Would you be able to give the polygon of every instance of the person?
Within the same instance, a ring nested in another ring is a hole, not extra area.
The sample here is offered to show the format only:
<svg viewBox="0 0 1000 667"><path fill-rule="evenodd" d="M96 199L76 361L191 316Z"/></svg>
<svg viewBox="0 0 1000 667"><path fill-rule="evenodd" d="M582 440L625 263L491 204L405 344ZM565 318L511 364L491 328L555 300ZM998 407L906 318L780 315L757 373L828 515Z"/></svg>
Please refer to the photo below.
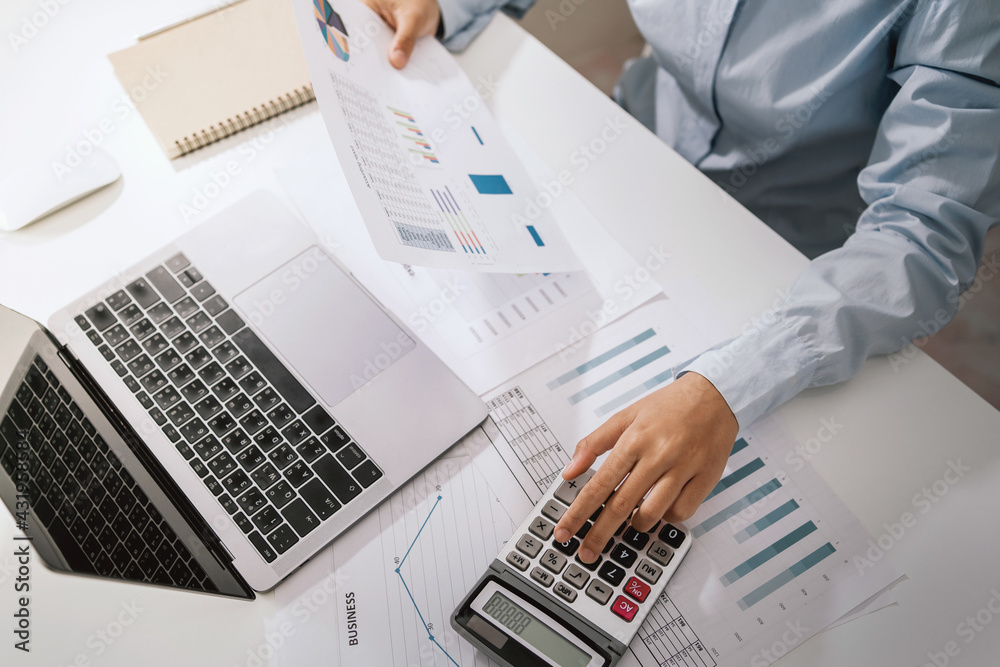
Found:
<svg viewBox="0 0 1000 667"><path fill-rule="evenodd" d="M579 443L563 476L569 480L589 468L603 452L612 452L555 528L555 539L565 542L607 498L607 505L581 544L579 558L592 563L623 520L644 531L661 519L680 522L690 517L719 480L738 431L805 389L847 380L871 355L891 353L943 326L957 311L960 294L974 281L987 232L1000 218L1000 13L992 0L629 0L630 9L653 54L628 63L614 93L620 105L811 259L780 305L735 338L700 355L677 380L618 413ZM498 9L519 17L534 0L364 0L397 31L388 56L394 67L404 67L418 37L435 34L452 50L464 49Z"/></svg>

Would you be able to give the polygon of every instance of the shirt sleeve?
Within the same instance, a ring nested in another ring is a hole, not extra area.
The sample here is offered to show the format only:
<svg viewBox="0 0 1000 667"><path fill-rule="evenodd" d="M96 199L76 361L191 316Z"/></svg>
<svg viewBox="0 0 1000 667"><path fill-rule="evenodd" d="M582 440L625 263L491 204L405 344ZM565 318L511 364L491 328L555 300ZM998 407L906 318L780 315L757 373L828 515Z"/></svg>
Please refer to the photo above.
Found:
<svg viewBox="0 0 1000 667"><path fill-rule="evenodd" d="M496 11L503 10L507 15L520 19L536 0L438 0L443 28L442 42L450 51L463 51L479 33L485 28Z"/></svg>
<svg viewBox="0 0 1000 667"><path fill-rule="evenodd" d="M747 325L738 337L707 352L686 367L710 379L727 401L742 428L806 388L840 382L853 376L870 355L894 353L915 339L934 333L953 317L962 302L960 296L975 280L987 232L1000 218L1000 19L990 0L974 2L926 2L900 30L890 77L899 87L882 118L868 164L857 180L866 207L855 231L843 247L816 258L802 272L781 305ZM984 267L984 275L995 275L999 267ZM905 356L896 354L892 364L904 363Z"/></svg>

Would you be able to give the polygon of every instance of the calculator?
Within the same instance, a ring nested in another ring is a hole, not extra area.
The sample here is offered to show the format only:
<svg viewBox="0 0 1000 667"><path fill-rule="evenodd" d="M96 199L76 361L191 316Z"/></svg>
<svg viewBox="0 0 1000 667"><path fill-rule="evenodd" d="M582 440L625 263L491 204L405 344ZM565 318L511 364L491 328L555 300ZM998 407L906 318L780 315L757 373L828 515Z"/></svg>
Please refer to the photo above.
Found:
<svg viewBox="0 0 1000 667"><path fill-rule="evenodd" d="M605 506L600 507L568 543L557 542L551 537L558 521L594 473L592 469L571 480L556 480L452 615L451 624L456 631L499 663L512 667L610 667L617 663L690 547L692 539L684 527L661 521L649 531L640 532L623 522L594 564L585 564L575 555L582 541Z"/></svg>

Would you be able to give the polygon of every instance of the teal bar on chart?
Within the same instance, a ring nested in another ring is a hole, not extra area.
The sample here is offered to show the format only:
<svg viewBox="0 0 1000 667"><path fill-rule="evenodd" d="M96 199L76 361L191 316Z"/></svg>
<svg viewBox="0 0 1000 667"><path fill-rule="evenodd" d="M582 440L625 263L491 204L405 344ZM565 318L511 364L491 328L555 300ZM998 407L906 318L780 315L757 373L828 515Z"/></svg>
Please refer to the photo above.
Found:
<svg viewBox="0 0 1000 667"><path fill-rule="evenodd" d="M828 542L798 562L782 572L738 601L738 606L744 611L804 573L837 550Z"/></svg>
<svg viewBox="0 0 1000 667"><path fill-rule="evenodd" d="M777 479L773 479L751 492L692 528L692 535L697 538L735 516L755 503L781 487L781 483Z"/></svg>
<svg viewBox="0 0 1000 667"><path fill-rule="evenodd" d="M813 522L809 521L778 540L720 577L720 582L725 586L731 585L743 577L797 543L817 529Z"/></svg>
<svg viewBox="0 0 1000 667"><path fill-rule="evenodd" d="M710 494L706 497L706 501L712 498L728 488L743 480L754 472L764 467L763 462L759 457L729 475L722 478Z"/></svg>
<svg viewBox="0 0 1000 667"><path fill-rule="evenodd" d="M548 383L546 388L553 390L565 384L608 361L654 336L655 332L652 328L643 332L600 355L574 368Z"/></svg>
<svg viewBox="0 0 1000 667"><path fill-rule="evenodd" d="M793 499L785 503L766 515L761 519L753 523L745 529L733 534L736 541L741 544L760 532L773 525L799 507L798 503Z"/></svg>
<svg viewBox="0 0 1000 667"><path fill-rule="evenodd" d="M674 378L673 368L659 374L597 408L594 413L598 416L603 416L620 408L632 402L632 400L641 396L646 392L657 388Z"/></svg>
<svg viewBox="0 0 1000 667"><path fill-rule="evenodd" d="M665 345L602 379L570 396L568 400L572 404L576 404L603 389L637 371L660 358L670 353L670 351Z"/></svg>

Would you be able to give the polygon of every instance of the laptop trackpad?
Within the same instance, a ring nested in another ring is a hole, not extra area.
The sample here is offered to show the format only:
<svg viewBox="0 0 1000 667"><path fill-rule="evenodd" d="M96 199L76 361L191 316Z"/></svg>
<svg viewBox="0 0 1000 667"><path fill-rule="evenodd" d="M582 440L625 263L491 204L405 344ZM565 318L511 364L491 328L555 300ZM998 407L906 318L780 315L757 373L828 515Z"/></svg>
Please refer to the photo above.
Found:
<svg viewBox="0 0 1000 667"><path fill-rule="evenodd" d="M234 300L247 318L328 406L335 406L415 347L414 342L318 247L314 246L238 295Z"/></svg>

